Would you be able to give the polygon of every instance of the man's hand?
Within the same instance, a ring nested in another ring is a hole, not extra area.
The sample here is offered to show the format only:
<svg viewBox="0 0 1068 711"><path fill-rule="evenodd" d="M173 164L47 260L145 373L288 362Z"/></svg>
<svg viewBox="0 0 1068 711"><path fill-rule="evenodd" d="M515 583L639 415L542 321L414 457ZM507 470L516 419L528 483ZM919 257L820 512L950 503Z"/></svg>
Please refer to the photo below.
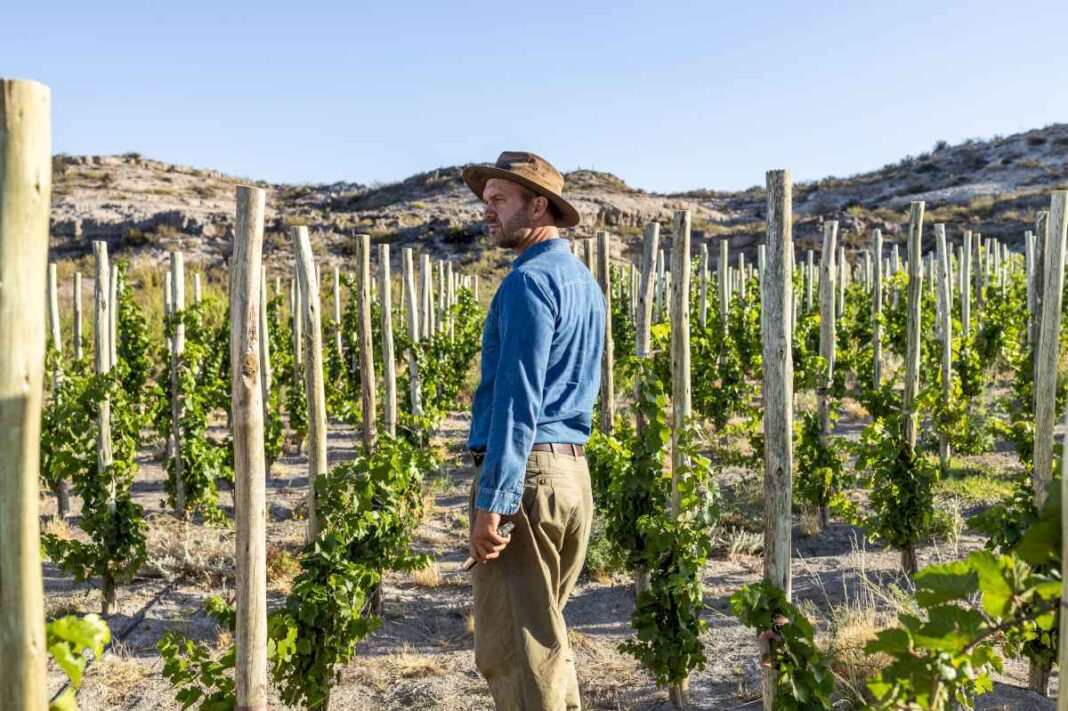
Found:
<svg viewBox="0 0 1068 711"><path fill-rule="evenodd" d="M507 545L510 537L502 537L496 533L501 520L501 514L477 509L476 516L469 544L471 558L481 563L497 558Z"/></svg>

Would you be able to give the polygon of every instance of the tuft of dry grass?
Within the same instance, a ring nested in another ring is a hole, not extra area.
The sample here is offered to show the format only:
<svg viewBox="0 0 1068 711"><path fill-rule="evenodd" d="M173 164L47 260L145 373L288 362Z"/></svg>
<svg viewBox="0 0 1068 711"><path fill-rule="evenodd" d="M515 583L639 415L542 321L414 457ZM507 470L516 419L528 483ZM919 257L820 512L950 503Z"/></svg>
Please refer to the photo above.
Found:
<svg viewBox="0 0 1068 711"><path fill-rule="evenodd" d="M288 595L292 588L293 580L300 572L299 558L288 549L280 545L272 543L268 545L266 554L267 560L266 576L269 590Z"/></svg>
<svg viewBox="0 0 1068 711"><path fill-rule="evenodd" d="M49 534L61 540L68 541L74 539L74 533L67 521L58 517L52 517L46 523L43 529L42 533Z"/></svg>
<svg viewBox="0 0 1068 711"><path fill-rule="evenodd" d="M117 645L89 668L90 686L103 691L104 700L109 707L117 708L123 705L127 698L139 685L149 672L147 666L133 658L125 646Z"/></svg>
<svg viewBox="0 0 1068 711"><path fill-rule="evenodd" d="M432 561L429 566L412 571L410 575L414 584L423 587L435 588L442 584L442 580L437 562Z"/></svg>
<svg viewBox="0 0 1068 711"><path fill-rule="evenodd" d="M414 651L406 641L400 652L390 655L387 659L387 665L392 674L401 678L423 678L443 675L444 671L432 657Z"/></svg>
<svg viewBox="0 0 1068 711"><path fill-rule="evenodd" d="M870 415L866 408L857 401L847 397L842 399L840 407L843 414L849 419L858 421L868 419Z"/></svg>
<svg viewBox="0 0 1068 711"><path fill-rule="evenodd" d="M146 572L169 580L179 578L210 588L217 588L225 585L232 587L235 574L235 550L232 530L195 526L181 521L168 514L150 514L146 516L148 528Z"/></svg>
<svg viewBox="0 0 1068 711"><path fill-rule="evenodd" d="M802 536L809 537L819 534L822 530L822 522L820 513L818 510L806 507L802 507L800 511L800 531Z"/></svg>
<svg viewBox="0 0 1068 711"><path fill-rule="evenodd" d="M475 619L473 611L469 610L466 614L465 619L465 637L473 638L475 631Z"/></svg>

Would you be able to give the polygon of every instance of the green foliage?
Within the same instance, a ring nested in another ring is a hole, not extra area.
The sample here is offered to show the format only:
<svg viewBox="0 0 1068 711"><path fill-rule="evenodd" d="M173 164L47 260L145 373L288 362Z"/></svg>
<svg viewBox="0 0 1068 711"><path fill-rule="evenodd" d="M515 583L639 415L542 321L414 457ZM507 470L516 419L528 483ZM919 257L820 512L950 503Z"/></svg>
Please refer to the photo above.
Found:
<svg viewBox="0 0 1068 711"><path fill-rule="evenodd" d="M775 671L776 709L804 711L815 711L832 708L833 676L830 668L815 644L813 626L797 608L787 600L784 592L766 581L745 586L730 597L731 611L742 624L758 631L759 637L767 643L768 649L761 663Z"/></svg>
<svg viewBox="0 0 1068 711"><path fill-rule="evenodd" d="M905 550L921 541L928 532L932 521L933 486L937 479L937 469L924 458L910 451L904 438L903 421L899 415L873 421L862 433L860 440L854 447L858 469L868 471L873 485L870 497L871 515L864 525L872 537L898 550Z"/></svg>
<svg viewBox="0 0 1068 711"><path fill-rule="evenodd" d="M99 658L104 648L111 640L111 633L107 623L95 614L89 614L82 617L70 615L48 622L46 626L46 643L49 653L71 682L70 686L49 706L49 711L77 711L77 702L75 692L80 686L89 658L84 655L85 650L90 650L95 658Z"/></svg>
<svg viewBox="0 0 1068 711"><path fill-rule="evenodd" d="M173 410L167 394L178 400L181 469L186 511L199 511L207 522L224 526L227 522L224 512L218 507L217 480L233 482L232 457L232 441L219 443L207 436L209 414L222 404L229 405L229 345L220 346L218 334L205 324L204 302L166 317L165 334L174 339L179 323L185 326L184 350L172 369L177 376L174 391L161 396L157 409L157 427L164 439L173 433ZM173 452L164 465L169 477L164 485L171 505L176 505L176 480L178 464Z"/></svg>
<svg viewBox="0 0 1068 711"><path fill-rule="evenodd" d="M826 445L820 441L820 424L817 412L800 413L795 423L795 477L793 483L794 496L801 505L815 511L825 512L833 501L839 500L844 504L843 489L847 483L843 478L843 466L842 447L838 439L829 436ZM832 403L829 407L832 428L837 421L836 406Z"/></svg>
<svg viewBox="0 0 1068 711"><path fill-rule="evenodd" d="M1012 656L1037 641L1048 649L1056 650L1056 609L1061 593L1060 575L1042 572L1036 565L1059 569L1061 503L1058 496L1051 496L1038 519L1023 536L1010 555L999 555L989 551L974 551L965 561L929 566L916 574L916 599L926 619L903 613L899 618L900 626L882 631L866 648L867 654L884 653L892 658L867 684L874 698L872 709L927 709L938 711L953 708L974 709L974 697L992 690L991 673L1001 672L1003 661L997 650L1000 645Z"/></svg>
<svg viewBox="0 0 1068 711"><path fill-rule="evenodd" d="M711 478L711 463L697 453L694 426L689 422L681 425L676 434L676 445L683 454L685 463L675 470L677 510L668 511L661 507L638 518L635 525L644 539L643 559L651 574L649 588L640 594L631 621L637 637L620 645L620 650L631 654L653 673L658 685L664 686L681 683L692 670L704 668L706 659L700 635L708 627L701 617L704 607L700 573L708 559L711 549L711 529L718 517L719 492ZM661 476L670 486L671 477Z"/></svg>
<svg viewBox="0 0 1068 711"><path fill-rule="evenodd" d="M122 362L105 376L73 369L66 373L59 393L46 409L42 431L43 466L46 480L62 477L71 481L82 502L81 528L88 534L89 540L66 539L47 533L42 536L42 544L48 556L79 582L95 577L102 577L106 598L116 583L131 580L145 558L145 525L142 507L132 500L132 483L137 470L136 461L142 418L121 385L126 366ZM109 403L113 462L102 470L97 460L98 416L101 404L106 398Z"/></svg>

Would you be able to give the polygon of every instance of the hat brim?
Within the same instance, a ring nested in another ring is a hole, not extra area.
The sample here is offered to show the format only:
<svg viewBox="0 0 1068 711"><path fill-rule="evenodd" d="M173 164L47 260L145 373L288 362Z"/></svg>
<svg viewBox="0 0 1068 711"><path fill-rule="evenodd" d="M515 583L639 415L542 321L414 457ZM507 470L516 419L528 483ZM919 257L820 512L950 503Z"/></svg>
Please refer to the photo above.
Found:
<svg viewBox="0 0 1068 711"><path fill-rule="evenodd" d="M573 205L560 195L549 190L541 185L513 172L492 166L475 165L465 168L462 173L462 178L466 184L479 199L483 199L484 188L488 179L499 178L520 184L540 195L545 197L556 206L560 214L557 226L562 228L575 226L579 224L581 217Z"/></svg>

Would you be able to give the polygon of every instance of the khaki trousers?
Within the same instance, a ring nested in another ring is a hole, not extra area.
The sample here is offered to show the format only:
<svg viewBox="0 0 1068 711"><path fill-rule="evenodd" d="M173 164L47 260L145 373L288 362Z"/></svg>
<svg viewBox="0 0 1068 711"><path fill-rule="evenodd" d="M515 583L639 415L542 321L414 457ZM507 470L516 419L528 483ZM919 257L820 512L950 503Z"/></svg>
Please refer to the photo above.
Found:
<svg viewBox="0 0 1068 711"><path fill-rule="evenodd" d="M474 567L472 578L474 605L476 666L487 681L498 711L578 711L581 707L576 672L562 612L584 564L593 516L593 504L587 459L567 454L535 451L528 458L522 502L519 512L503 520L511 520L515 526L509 543L498 559ZM471 523L475 520L474 504L478 483L477 471L469 502Z"/></svg>

